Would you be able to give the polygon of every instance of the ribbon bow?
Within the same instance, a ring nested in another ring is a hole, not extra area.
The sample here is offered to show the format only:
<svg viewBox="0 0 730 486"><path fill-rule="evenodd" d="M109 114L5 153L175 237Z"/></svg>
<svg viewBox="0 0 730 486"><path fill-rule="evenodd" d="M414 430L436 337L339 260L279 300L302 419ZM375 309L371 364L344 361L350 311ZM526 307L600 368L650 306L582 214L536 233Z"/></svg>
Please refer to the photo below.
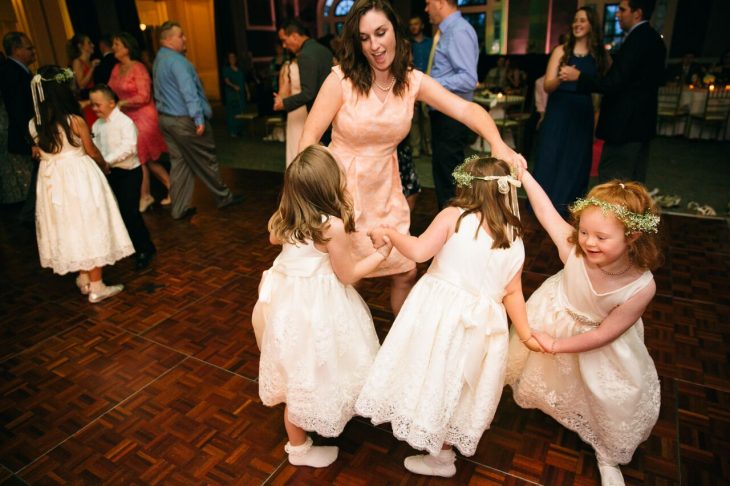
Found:
<svg viewBox="0 0 730 486"><path fill-rule="evenodd" d="M463 376L468 385L475 391L481 370L481 366L485 355L488 338L502 334L506 336L508 332L506 314L504 309L496 298L489 296L482 296L464 310L461 317L461 321L466 331L466 339L468 344L464 366Z"/></svg>

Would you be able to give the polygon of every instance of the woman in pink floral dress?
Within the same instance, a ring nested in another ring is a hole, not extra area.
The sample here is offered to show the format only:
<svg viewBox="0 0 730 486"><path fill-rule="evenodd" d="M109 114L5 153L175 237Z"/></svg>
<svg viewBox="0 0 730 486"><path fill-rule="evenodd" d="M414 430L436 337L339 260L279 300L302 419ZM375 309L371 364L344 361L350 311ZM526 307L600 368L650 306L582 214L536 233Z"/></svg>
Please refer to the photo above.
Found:
<svg viewBox="0 0 730 486"><path fill-rule="evenodd" d="M150 170L162 182L169 191L170 185L169 175L163 165L158 160L163 152L167 152L167 148L158 125L158 116L152 96L152 85L151 78L144 64L139 61L139 50L137 42L130 34L122 32L113 37L113 49L115 57L120 61L112 70L109 85L119 98L118 106L132 119L138 129L138 156L143 169L143 176L140 200L140 211L144 212L155 200L150 193L150 183L149 174ZM170 204L169 196L162 200L161 204L166 205Z"/></svg>

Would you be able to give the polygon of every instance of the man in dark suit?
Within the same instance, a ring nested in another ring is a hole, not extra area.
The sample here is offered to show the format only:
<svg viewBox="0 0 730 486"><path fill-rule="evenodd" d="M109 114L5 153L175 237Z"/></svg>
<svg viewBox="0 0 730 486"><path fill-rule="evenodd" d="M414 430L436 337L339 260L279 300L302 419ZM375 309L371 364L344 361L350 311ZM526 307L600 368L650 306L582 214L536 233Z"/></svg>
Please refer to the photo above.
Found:
<svg viewBox="0 0 730 486"><path fill-rule="evenodd" d="M28 130L28 124L34 113L30 82L33 75L28 67L36 61L35 48L27 35L21 32L9 32L3 38L3 48L9 59L0 67L0 87L8 116L8 153L11 160L6 163L13 163L17 170L23 169L28 174L32 173L30 180L26 179L25 183L31 182L24 198L26 202L20 214L20 220L27 222L34 222L35 202L35 183L37 175L37 165L31 162L31 143Z"/></svg>
<svg viewBox="0 0 730 486"><path fill-rule="evenodd" d="M599 167L599 181L604 182L615 178L645 181L649 152L649 144L656 132L658 87L663 83L666 49L660 35L648 24L655 5L655 0L621 0L617 16L622 30L626 33L623 42L613 57L613 63L608 72L600 79L582 74L572 66L562 66L559 75L561 81L578 81L577 90L585 92L598 92L603 94L596 136L605 141Z"/></svg>
<svg viewBox="0 0 730 486"><path fill-rule="evenodd" d="M291 19L284 22L278 30L278 35L284 47L296 55L299 68L301 92L282 99L279 95L275 93L274 104L274 110L290 112L306 104L307 112L310 112L315 99L321 87L331 70L333 57L332 52L313 39L309 37L306 27L296 19ZM328 130L323 136L321 140L325 145L329 145L330 131Z"/></svg>
<svg viewBox="0 0 730 486"><path fill-rule="evenodd" d="M93 74L94 84L108 84L111 73L115 65L119 62L114 55L112 48L112 41L110 35L102 35L97 44L102 56L99 64L95 69Z"/></svg>

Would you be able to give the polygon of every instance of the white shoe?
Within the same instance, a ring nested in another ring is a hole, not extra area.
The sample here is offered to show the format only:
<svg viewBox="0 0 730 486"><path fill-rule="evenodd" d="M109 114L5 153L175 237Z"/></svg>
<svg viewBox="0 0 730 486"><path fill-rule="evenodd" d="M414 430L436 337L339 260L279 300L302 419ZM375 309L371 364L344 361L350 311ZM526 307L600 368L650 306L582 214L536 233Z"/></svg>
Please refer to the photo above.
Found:
<svg viewBox="0 0 730 486"><path fill-rule="evenodd" d="M108 286L102 283L102 288L97 292L90 291L88 298L90 303L97 303L102 301L119 293L124 289L124 285L121 284Z"/></svg>
<svg viewBox="0 0 730 486"><path fill-rule="evenodd" d="M416 474L432 476L447 477L453 477L456 473L455 462L456 458L454 450L441 450L438 456L427 455L419 455L407 457L404 461L404 465L407 470Z"/></svg>
<svg viewBox="0 0 730 486"><path fill-rule="evenodd" d="M295 466L307 466L317 468L327 467L337 459L338 453L338 448L333 446L313 446L313 442L311 438L307 437L306 442L298 446L292 446L289 442L285 446L285 450L288 454L288 459L289 463Z"/></svg>
<svg viewBox="0 0 730 486"><path fill-rule="evenodd" d="M602 486L624 486L625 484L623 476L620 469L618 465L609 465L604 463L598 462L598 466L601 478L601 482Z"/></svg>

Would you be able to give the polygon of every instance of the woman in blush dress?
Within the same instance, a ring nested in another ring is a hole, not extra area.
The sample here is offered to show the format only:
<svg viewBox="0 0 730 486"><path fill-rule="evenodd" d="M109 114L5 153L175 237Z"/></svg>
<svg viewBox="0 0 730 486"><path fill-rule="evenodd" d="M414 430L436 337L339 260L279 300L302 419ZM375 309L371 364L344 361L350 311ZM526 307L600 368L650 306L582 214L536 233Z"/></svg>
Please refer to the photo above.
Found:
<svg viewBox="0 0 730 486"><path fill-rule="evenodd" d="M422 101L466 125L489 142L494 156L519 166L526 166L524 159L504 143L493 120L484 109L451 93L427 75L412 68L408 43L401 26L401 21L387 0L357 0L345 21L339 67L335 66L323 85L307 118L299 145L300 150L318 142L328 126L332 123L332 142L328 147L346 173L347 188L354 200L357 231L352 235L354 252L361 256L375 252L367 232L384 224L407 235L410 225L410 210L402 190L397 157L397 145L409 134L415 102ZM397 314L416 279L415 263L394 249L384 263L368 277L392 276L391 305L393 312Z"/></svg>
<svg viewBox="0 0 730 486"><path fill-rule="evenodd" d="M112 48L115 56L120 62L112 70L109 86L119 98L118 106L133 120L138 131L138 155L143 171L143 176L140 200L140 211L144 212L155 201L150 192L150 171L164 184L169 194L170 184L169 174L163 165L158 162L163 152L167 152L167 148L158 125L158 116L152 96L152 82L147 69L139 60L140 52L137 42L130 34L122 32L114 36ZM170 205L169 195L159 203L163 205Z"/></svg>

